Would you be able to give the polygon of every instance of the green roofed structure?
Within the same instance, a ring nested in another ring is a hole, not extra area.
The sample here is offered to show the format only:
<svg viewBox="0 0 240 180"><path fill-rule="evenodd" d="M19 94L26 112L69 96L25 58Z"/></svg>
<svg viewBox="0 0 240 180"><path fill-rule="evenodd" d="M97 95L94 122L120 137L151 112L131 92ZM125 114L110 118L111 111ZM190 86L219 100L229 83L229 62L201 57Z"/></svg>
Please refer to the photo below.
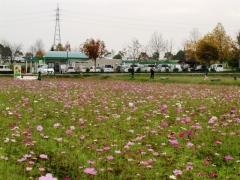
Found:
<svg viewBox="0 0 240 180"><path fill-rule="evenodd" d="M63 65L72 66L76 66L76 64L79 64L84 63L89 60L88 56L87 56L83 53L79 52L75 52L57 51L50 51L46 53L43 58L43 62L44 64L48 64L48 66L54 68L55 72L60 72L60 66Z"/></svg>
<svg viewBox="0 0 240 180"><path fill-rule="evenodd" d="M87 57L84 53L78 52L74 52L58 51L50 51L45 54L47 55L44 55L44 60L47 61L54 61L56 60L61 61L65 61L69 60L72 61L81 60L79 61L89 60L88 55Z"/></svg>

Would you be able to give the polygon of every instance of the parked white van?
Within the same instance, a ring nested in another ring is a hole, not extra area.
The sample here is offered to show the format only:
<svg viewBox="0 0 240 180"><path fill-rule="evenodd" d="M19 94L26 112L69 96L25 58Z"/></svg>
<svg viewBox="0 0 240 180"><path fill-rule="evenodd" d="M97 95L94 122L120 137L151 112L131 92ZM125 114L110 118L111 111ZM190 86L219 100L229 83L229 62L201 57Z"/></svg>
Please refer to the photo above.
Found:
<svg viewBox="0 0 240 180"><path fill-rule="evenodd" d="M157 71L160 72L170 72L171 71L171 67L167 64L159 64L157 67Z"/></svg>
<svg viewBox="0 0 240 180"><path fill-rule="evenodd" d="M3 74L10 73L13 71L8 67L10 66L4 65L0 65L0 73L5 73Z"/></svg>
<svg viewBox="0 0 240 180"><path fill-rule="evenodd" d="M54 74L54 69L53 68L49 68L48 65L44 65L46 64L42 65L38 65L37 73L41 72L43 74Z"/></svg>
<svg viewBox="0 0 240 180"><path fill-rule="evenodd" d="M210 71L219 72L223 72L224 70L223 65L221 64L212 64L210 67Z"/></svg>
<svg viewBox="0 0 240 180"><path fill-rule="evenodd" d="M105 65L103 68L103 72L114 72L113 66L111 65Z"/></svg>

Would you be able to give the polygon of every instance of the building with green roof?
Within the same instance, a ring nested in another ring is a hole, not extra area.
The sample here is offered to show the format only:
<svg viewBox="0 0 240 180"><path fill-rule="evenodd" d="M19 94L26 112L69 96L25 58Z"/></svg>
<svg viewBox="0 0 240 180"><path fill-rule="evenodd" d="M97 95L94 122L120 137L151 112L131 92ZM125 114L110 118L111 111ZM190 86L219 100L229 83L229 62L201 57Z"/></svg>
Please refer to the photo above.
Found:
<svg viewBox="0 0 240 180"><path fill-rule="evenodd" d="M49 67L54 68L55 72L60 72L60 69L61 65L74 66L79 63L83 63L89 60L89 57L83 53L79 52L75 52L57 51L48 51L43 57L43 62L41 63L48 64Z"/></svg>

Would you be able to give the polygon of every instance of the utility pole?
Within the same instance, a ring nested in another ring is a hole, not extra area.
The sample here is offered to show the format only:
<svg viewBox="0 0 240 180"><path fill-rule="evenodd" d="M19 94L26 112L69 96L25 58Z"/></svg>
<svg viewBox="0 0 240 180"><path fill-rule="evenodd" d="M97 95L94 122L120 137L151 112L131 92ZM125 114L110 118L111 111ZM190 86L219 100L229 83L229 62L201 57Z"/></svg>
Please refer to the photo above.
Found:
<svg viewBox="0 0 240 180"><path fill-rule="evenodd" d="M55 30L54 37L54 41L53 46L56 47L57 47L58 44L61 44L61 40L60 27L60 13L59 4L57 4L56 15Z"/></svg>

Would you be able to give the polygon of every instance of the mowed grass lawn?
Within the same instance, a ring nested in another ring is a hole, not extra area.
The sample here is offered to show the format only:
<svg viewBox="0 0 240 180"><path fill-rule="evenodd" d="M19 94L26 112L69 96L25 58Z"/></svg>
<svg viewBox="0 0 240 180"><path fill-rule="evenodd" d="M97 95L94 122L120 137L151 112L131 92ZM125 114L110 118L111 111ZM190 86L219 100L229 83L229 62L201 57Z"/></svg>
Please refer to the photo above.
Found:
<svg viewBox="0 0 240 180"><path fill-rule="evenodd" d="M212 83L220 83L208 80L204 81L202 77L193 78L191 82L189 77L185 77L186 84L176 84L173 76L164 80L159 77L150 81L148 76L128 81L129 77L111 77L103 76L99 78L90 77L85 79L69 78L45 78L41 81L19 81L8 78L0 78L0 179L44 179L47 174L58 179L72 180L77 179L205 179L240 179L240 86L235 86L196 84L197 80ZM172 81L172 84L161 81Z"/></svg>

